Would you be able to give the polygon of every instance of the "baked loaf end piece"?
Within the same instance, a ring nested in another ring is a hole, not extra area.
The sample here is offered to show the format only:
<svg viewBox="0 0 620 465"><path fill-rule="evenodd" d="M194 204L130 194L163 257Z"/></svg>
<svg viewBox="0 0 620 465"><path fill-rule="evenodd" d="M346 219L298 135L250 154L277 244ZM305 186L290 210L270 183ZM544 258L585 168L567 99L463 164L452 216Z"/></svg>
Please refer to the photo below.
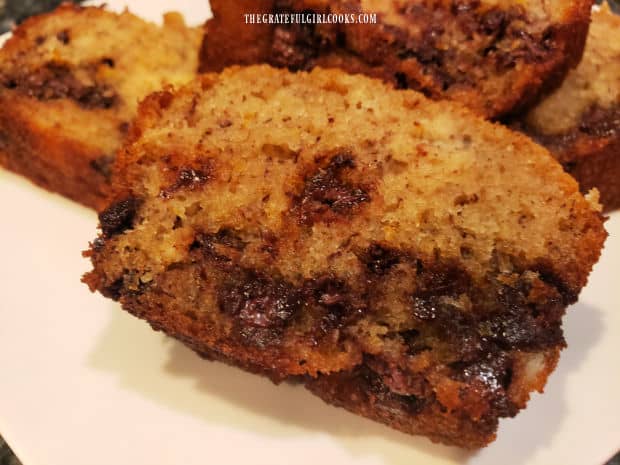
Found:
<svg viewBox="0 0 620 465"><path fill-rule="evenodd" d="M395 91L381 81L333 70L293 73L264 66L228 69L220 75L209 74L176 92L166 91L152 95L142 105L128 145L121 149L115 171L116 201L100 214L102 233L88 253L95 268L83 278L90 288L121 302L123 308L204 354L215 355L278 380L299 375L323 399L408 432L467 447L480 446L493 439L499 417L514 415L526 403L530 391L542 388L564 344L560 322L566 306L576 300L606 236L595 199L585 200L576 183L546 151L526 137L480 119L457 104L430 101L414 91Z"/></svg>
<svg viewBox="0 0 620 465"><path fill-rule="evenodd" d="M199 30L186 27L181 16L175 13L166 14L163 27L148 23L129 13L115 14L100 8L89 8L66 4L51 13L31 18L18 27L0 52L0 164L28 178L39 185L94 208L101 206L109 181L110 165L136 113L139 100L164 85L185 83L194 77L198 66Z"/></svg>
<svg viewBox="0 0 620 465"><path fill-rule="evenodd" d="M620 17L614 14L606 3L599 10L594 12L583 59L579 66L569 74L563 85L531 111L519 123L521 129L548 148L578 181L585 193L594 186L600 190L602 204L607 210L620 207Z"/></svg>
<svg viewBox="0 0 620 465"><path fill-rule="evenodd" d="M554 0L550 2L503 0L401 0L388 2L372 0L355 1L299 0L211 0L214 17L207 24L201 55L203 71L219 71L231 64L266 63L295 70L308 70L315 66L343 68L349 72L365 74L383 79L397 87L418 90L434 99L445 98L461 102L482 116L493 118L521 109L535 102L541 94L558 85L569 68L575 66L581 57L589 23L591 0ZM246 14L257 13L302 13L344 14L357 19L358 13L378 13L378 24L245 24Z"/></svg>

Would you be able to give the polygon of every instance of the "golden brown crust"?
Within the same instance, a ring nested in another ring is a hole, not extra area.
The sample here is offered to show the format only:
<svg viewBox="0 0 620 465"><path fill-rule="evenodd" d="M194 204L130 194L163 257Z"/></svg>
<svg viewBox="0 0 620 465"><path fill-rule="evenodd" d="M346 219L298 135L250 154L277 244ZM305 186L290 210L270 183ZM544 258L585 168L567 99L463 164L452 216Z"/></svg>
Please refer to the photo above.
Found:
<svg viewBox="0 0 620 465"><path fill-rule="evenodd" d="M201 71L220 71L228 65L266 63L295 70L315 67L339 67L353 73L362 73L385 80L398 88L410 88L421 91L433 98L446 98L461 102L483 117L495 118L519 111L533 104L544 94L559 85L567 71L579 62L588 30L591 0L580 0L575 2L557 1L549 5L541 5L537 2L524 3L467 1L367 2L286 1L280 0L231 2L214 0L211 4L215 17L206 23L201 55ZM244 14L301 12L356 14L361 11L379 13L379 24L331 25L284 25L244 24Z"/></svg>
<svg viewBox="0 0 620 465"><path fill-rule="evenodd" d="M70 137L63 137L62 130L42 128L32 122L30 115L33 110L32 105L20 98L0 91L0 108L12 110L9 112L0 110L0 165L27 178L39 186L52 192L56 192L75 201L95 209L102 208L105 204L105 188L109 183L104 173L92 167L97 160L105 160L105 156L98 147L83 142Z"/></svg>
<svg viewBox="0 0 620 465"><path fill-rule="evenodd" d="M333 70L293 73L264 66L228 69L220 75L206 75L177 91L165 90L149 97L142 103L129 143L120 151L115 168L115 200L100 215L101 234L88 253L95 268L83 278L90 288L121 302L123 308L200 352L279 380L301 380L325 400L408 432L467 447L478 447L493 439L499 417L511 416L524 407L531 391L541 389L564 343L560 321L567 305L574 302L600 252L606 234L595 202L582 198L577 185L546 152L526 137L480 119L457 104L431 101L412 91L398 92L377 80Z"/></svg>
<svg viewBox="0 0 620 465"><path fill-rule="evenodd" d="M595 187L599 189L603 206L607 211L620 206L620 76L620 17L612 13L608 5L604 5L593 13L593 20L583 59L577 68L569 74L562 86L512 125L523 131L548 148L563 165L567 171L577 179L584 193Z"/></svg>
<svg viewBox="0 0 620 465"><path fill-rule="evenodd" d="M181 83L191 79L196 71L199 30L187 28L179 14L166 14L162 29L146 22L128 13L114 14L99 8L82 7L72 4L63 4L53 12L30 18L18 27L0 51L0 165L28 178L39 186L61 194L92 208L98 209L104 206L111 168L115 153L125 136L140 99L166 82Z"/></svg>
<svg viewBox="0 0 620 465"><path fill-rule="evenodd" d="M578 65L582 58L590 23L590 13L593 2L589 0L579 0L572 3L566 22L556 26L557 42L560 46L560 51L553 62L543 65L534 73L529 76L524 75L517 77L517 94L522 96L520 101L514 101L512 107L505 115L516 114L531 107L547 94L561 85L567 73Z"/></svg>

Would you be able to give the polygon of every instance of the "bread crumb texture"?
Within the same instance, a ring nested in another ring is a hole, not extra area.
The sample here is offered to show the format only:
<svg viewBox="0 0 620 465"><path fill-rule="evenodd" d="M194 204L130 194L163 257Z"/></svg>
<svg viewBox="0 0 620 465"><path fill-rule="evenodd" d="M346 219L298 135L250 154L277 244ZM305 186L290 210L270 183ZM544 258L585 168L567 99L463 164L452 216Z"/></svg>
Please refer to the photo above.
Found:
<svg viewBox="0 0 620 465"><path fill-rule="evenodd" d="M574 302L599 254L606 235L594 196L586 202L576 183L543 148L501 126L486 122L459 106L446 102L432 102L414 91L397 91L380 81L332 70L292 73L262 65L205 75L179 90L153 93L142 105L129 142L119 154L116 169L115 201L100 215L102 233L88 253L95 268L83 278L91 288L120 301L124 308L199 351L281 380L294 376L325 400L407 432L466 447L479 447L493 439L499 417L514 415L526 402L532 390L541 390L564 344L560 321L567 305Z"/></svg>

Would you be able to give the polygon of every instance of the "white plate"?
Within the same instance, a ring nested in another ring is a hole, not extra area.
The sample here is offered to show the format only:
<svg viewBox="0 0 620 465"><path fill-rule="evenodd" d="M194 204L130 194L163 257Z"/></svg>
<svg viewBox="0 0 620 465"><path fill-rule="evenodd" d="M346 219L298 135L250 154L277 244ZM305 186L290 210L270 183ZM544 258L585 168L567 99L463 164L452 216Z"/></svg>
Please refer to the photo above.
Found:
<svg viewBox="0 0 620 465"><path fill-rule="evenodd" d="M300 387L274 386L269 381L221 364L203 361L179 343L164 337L119 309L118 305L90 292L78 279L90 266L79 254L96 235L96 214L57 196L48 194L16 176L0 170L0 432L26 465L227 464L277 465L362 464L577 465L600 465L620 448L620 312L617 307L620 267L620 214L613 215L607 224L610 235L603 255L577 305L570 309L564 325L568 344L543 396L535 395L528 408L514 419L502 421L498 441L478 453L468 453L452 448L434 445L423 438L411 437L326 405ZM145 0L130 3L132 10L155 21L164 7L181 9L193 23L200 23L208 13L204 1L176 1L173 5ZM107 1L114 8L121 2Z"/></svg>

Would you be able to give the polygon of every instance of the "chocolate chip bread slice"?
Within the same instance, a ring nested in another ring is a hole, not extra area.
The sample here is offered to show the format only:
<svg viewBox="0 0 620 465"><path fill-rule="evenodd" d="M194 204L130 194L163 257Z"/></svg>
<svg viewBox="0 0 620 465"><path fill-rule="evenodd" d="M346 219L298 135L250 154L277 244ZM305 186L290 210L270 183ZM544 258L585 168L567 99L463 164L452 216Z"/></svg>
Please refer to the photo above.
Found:
<svg viewBox="0 0 620 465"><path fill-rule="evenodd" d="M163 27L148 23L129 13L116 14L101 9L65 4L51 13L31 18L18 27L0 52L0 165L27 177L38 185L94 208L101 206L109 181L110 165L136 112L139 100L167 83L174 84L184 83L194 77L198 66L199 30L186 27L181 16L175 13L165 14Z"/></svg>
<svg viewBox="0 0 620 465"><path fill-rule="evenodd" d="M584 193L595 186L600 190L602 203L606 210L620 207L620 17L614 14L606 3L600 9L593 12L590 30L583 59L579 66L569 74L563 85L522 118L516 126L547 147L579 182Z"/></svg>
<svg viewBox="0 0 620 465"><path fill-rule="evenodd" d="M499 117L535 102L540 94L558 85L569 68L577 64L581 56L588 28L591 0L554 0L549 2L505 0L399 0L390 2L371 0L245 0L239 1L211 0L214 19L208 21L202 51L202 71L218 71L231 64L268 63L293 70L307 70L317 66L342 68L350 72L381 78L397 87L419 90L434 99L445 98L459 101L484 117ZM325 22L338 14L345 23L331 24ZM364 23L377 13L378 24ZM300 13L296 19L277 15Z"/></svg>
<svg viewBox="0 0 620 465"><path fill-rule="evenodd" d="M95 268L83 278L90 288L121 302L123 308L207 356L224 359L277 380L300 379L323 399L407 432L466 447L482 446L493 439L499 418L513 415L526 404L530 391L542 388L564 344L560 322L566 306L576 301L606 237L595 197L583 198L576 183L546 151L526 137L490 123L449 102L433 102L412 91L395 91L381 81L333 70L293 73L264 66L228 69L220 75L209 74L176 92L166 91L151 95L141 106L129 143L120 151L115 173L116 201L100 214L102 233L88 253Z"/></svg>

